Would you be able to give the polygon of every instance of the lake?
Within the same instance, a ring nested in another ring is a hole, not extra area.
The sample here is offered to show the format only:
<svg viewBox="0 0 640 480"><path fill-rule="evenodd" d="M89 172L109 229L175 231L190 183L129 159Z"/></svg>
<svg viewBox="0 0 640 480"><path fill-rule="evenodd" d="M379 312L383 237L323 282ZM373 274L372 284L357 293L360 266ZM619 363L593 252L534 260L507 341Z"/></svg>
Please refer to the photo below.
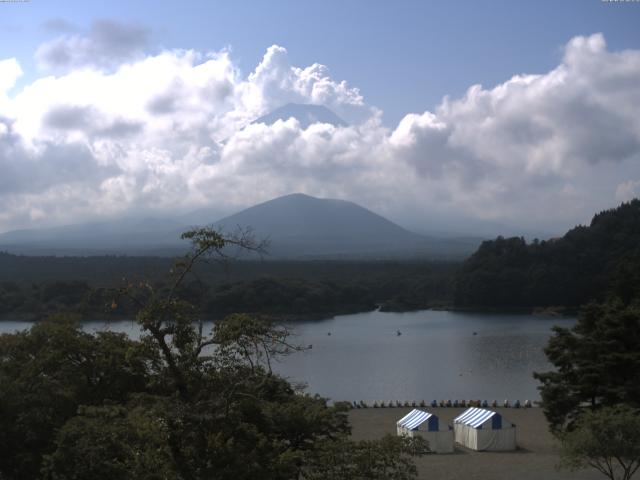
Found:
<svg viewBox="0 0 640 480"><path fill-rule="evenodd" d="M388 313L376 311L335 317L325 320L288 323L295 336L294 343L313 346L310 350L296 353L275 364L274 369L291 380L308 383L308 390L336 400L395 401L445 399L538 400L537 383L532 377L533 372L551 369L543 353L553 325L572 326L576 319L542 317L529 315L466 313L428 310L408 313ZM106 323L102 322L87 322L84 326L87 331L105 330L124 331L136 338L139 334L138 326L129 320ZM29 323L5 321L0 323L0 332L9 332L29 327Z"/></svg>

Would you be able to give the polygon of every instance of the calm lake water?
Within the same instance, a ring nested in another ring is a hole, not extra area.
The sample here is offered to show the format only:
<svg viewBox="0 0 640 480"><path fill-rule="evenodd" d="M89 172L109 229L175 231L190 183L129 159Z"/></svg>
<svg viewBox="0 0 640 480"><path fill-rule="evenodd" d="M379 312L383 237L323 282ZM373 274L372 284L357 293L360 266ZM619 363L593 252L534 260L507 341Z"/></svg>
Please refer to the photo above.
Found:
<svg viewBox="0 0 640 480"><path fill-rule="evenodd" d="M312 345L312 349L291 355L275 365L274 369L291 380L308 383L308 390L336 400L394 401L443 399L538 400L537 383L532 377L532 372L551 369L542 351L550 335L552 325L571 326L576 320L525 315L465 313L441 311L424 311L405 313L374 312L340 316L320 321L306 321L287 324L295 336L293 341L301 345ZM136 338L139 334L138 326L130 321L112 322L87 322L84 327L89 331L103 330L124 331ZM0 332L11 332L29 327L29 323L5 321L0 323Z"/></svg>

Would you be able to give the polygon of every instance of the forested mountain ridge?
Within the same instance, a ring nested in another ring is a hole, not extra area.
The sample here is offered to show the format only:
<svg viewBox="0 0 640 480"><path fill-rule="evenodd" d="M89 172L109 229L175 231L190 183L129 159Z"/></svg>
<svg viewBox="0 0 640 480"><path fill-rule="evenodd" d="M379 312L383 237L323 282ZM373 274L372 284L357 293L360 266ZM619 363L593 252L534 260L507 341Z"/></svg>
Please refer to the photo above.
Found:
<svg viewBox="0 0 640 480"><path fill-rule="evenodd" d="M454 301L457 307L507 308L516 307L545 307L554 306L577 307L591 300L600 300L609 292L623 298L631 298L640 284L638 270L640 266L640 200L635 199L616 208L600 212L594 216L589 226L577 226L560 238L528 243L521 237L503 238L483 242L477 251L464 263L457 276L454 289Z"/></svg>

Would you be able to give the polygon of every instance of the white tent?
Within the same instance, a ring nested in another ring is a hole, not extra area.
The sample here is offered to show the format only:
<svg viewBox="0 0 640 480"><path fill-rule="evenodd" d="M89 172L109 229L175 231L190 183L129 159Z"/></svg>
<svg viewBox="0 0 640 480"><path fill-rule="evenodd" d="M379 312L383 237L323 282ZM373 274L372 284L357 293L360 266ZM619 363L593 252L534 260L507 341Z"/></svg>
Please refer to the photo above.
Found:
<svg viewBox="0 0 640 480"><path fill-rule="evenodd" d="M454 441L452 428L445 424L441 426L438 417L428 412L416 409L414 409L397 422L397 434L400 436L407 436L412 437L419 435L428 441L430 450L437 453L450 453L454 451Z"/></svg>
<svg viewBox="0 0 640 480"><path fill-rule="evenodd" d="M499 413L481 408L470 408L454 419L454 433L456 442L468 448L479 451L507 451L516 449L516 429L515 425L505 420Z"/></svg>

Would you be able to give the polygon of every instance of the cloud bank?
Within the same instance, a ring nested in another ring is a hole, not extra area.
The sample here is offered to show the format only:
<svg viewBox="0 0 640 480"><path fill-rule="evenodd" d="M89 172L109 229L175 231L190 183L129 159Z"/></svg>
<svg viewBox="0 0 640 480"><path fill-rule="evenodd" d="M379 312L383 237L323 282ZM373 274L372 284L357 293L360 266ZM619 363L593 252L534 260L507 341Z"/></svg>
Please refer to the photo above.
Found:
<svg viewBox="0 0 640 480"><path fill-rule="evenodd" d="M493 220L539 230L561 230L588 219L592 213L638 194L640 182L640 51L610 52L601 34L569 40L560 64L548 73L515 76L490 89L473 84L462 98L446 98L432 111L407 114L393 129L383 125L380 111L367 103L356 87L332 78L327 67L318 64L302 67L291 65L285 47L272 45L252 72L243 76L227 51L201 53L189 50L167 50L154 54L144 54L149 38L144 28L98 21L85 33L66 28L63 35L41 46L36 53L44 74L16 92L13 87L23 71L15 58L0 61L0 231L45 223L66 223L102 216L130 214L163 215L212 205L230 211L291 192L351 199L411 226L428 229L436 217L461 222L471 219ZM350 123L345 128L319 123L303 128L294 118L267 125L250 122L289 102L325 105Z"/></svg>

